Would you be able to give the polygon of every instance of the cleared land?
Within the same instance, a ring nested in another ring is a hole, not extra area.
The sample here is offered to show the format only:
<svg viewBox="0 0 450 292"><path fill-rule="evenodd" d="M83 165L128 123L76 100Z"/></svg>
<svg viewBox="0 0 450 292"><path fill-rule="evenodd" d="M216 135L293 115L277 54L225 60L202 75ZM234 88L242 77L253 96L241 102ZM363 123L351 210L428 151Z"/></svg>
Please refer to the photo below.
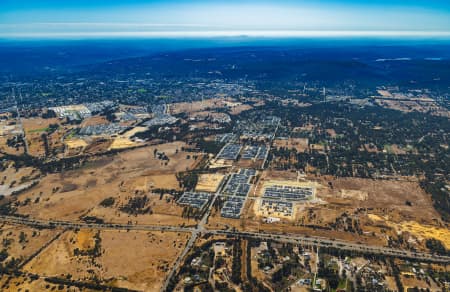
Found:
<svg viewBox="0 0 450 292"><path fill-rule="evenodd" d="M286 140L284 139L278 139L274 140L274 147L277 148L296 149L298 153L299 152L306 152L308 149L309 142L308 138L290 138Z"/></svg>
<svg viewBox="0 0 450 292"><path fill-rule="evenodd" d="M72 275L72 279L84 281L90 281L97 277L103 283L107 285L144 291L159 291L164 276L185 244L189 234L182 234L167 232L131 232L109 231L96 232L88 230L68 231L44 250L23 268L27 271L45 276L61 276ZM129 250L125 247L134 247Z"/></svg>
<svg viewBox="0 0 450 292"><path fill-rule="evenodd" d="M303 178L312 182L316 187L316 198L311 201L299 202L294 209L294 217L273 216L280 217L281 221L273 223L264 223L262 219L264 214L258 213L259 203L259 198L262 194L265 183L284 181L291 181L296 184L297 172L264 171L256 190L257 199L248 199L244 207L243 214L240 219L231 219L221 218L219 212L213 212L210 218L208 227L226 229L233 227L243 230L256 231L260 230L276 232L297 233L314 235L379 245L386 245L389 237L396 238L401 231L405 236L405 242L410 238L417 241L419 249L426 250L423 239L430 238L440 239L447 247L450 236L433 207L431 199L420 187L417 182L411 181L383 180L374 180L353 178L311 177ZM299 184L309 185L308 183L300 178ZM358 228L362 229L360 233L356 232ZM380 217L382 221L373 220Z"/></svg>
<svg viewBox="0 0 450 292"><path fill-rule="evenodd" d="M180 187L176 177L176 173L192 169L201 158L193 159L193 153L188 154L180 150L187 145L180 142L171 143L134 149L111 156L87 162L82 168L58 174L50 174L44 177L38 185L20 195L18 199L21 203L18 208L18 213L42 219L80 220L80 218L87 215L100 217L109 222L121 222L131 220L147 224L154 224L158 222L165 224L180 224L188 222L179 216L182 211L182 207L178 206L168 197L160 198L159 193L152 195L153 189L168 189L179 190ZM130 215L118 210L122 204L127 204L132 197L145 195L146 194L149 199L145 207L150 207L152 213L135 215L130 220ZM100 203L111 196L117 204L107 208L101 207ZM169 160L162 160L154 155L156 149L163 149Z"/></svg>
<svg viewBox="0 0 450 292"><path fill-rule="evenodd" d="M196 191L203 192L201 191L208 192L216 192L225 175L219 173L216 173L212 174L200 174L199 179L196 187Z"/></svg>
<svg viewBox="0 0 450 292"><path fill-rule="evenodd" d="M1 225L0 240L3 244L3 248L8 252L8 259L14 258L19 260L20 264L27 260L44 245L52 240L60 231L56 230L41 230L23 226Z"/></svg>
<svg viewBox="0 0 450 292"><path fill-rule="evenodd" d="M121 149L135 147L143 144L132 140L131 138L137 133L145 131L149 128L145 127L134 127L134 128L126 132L114 139L112 144L111 144L109 149Z"/></svg>

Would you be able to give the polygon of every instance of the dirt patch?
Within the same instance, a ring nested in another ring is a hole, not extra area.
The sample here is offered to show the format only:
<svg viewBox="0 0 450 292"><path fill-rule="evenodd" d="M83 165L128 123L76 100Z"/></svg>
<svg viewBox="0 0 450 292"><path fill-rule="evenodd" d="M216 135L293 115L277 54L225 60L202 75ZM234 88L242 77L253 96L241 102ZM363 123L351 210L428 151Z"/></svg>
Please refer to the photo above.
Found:
<svg viewBox="0 0 450 292"><path fill-rule="evenodd" d="M450 250L450 230L447 228L440 228L433 226L422 225L417 222L411 221L406 222L402 222L397 224L393 223L387 222L388 225L395 227L398 232L407 232L418 238L418 239L422 241L425 239L433 238L438 240L442 242L446 249Z"/></svg>
<svg viewBox="0 0 450 292"><path fill-rule="evenodd" d="M111 123L105 118L107 117L103 116L95 115L96 116L89 117L83 120L83 121L80 126L80 127L84 127L98 125Z"/></svg>
<svg viewBox="0 0 450 292"><path fill-rule="evenodd" d="M196 191L212 192L216 192L218 187L222 181L224 177L224 175L219 173L216 173L212 174L200 174L199 179L196 187Z"/></svg>

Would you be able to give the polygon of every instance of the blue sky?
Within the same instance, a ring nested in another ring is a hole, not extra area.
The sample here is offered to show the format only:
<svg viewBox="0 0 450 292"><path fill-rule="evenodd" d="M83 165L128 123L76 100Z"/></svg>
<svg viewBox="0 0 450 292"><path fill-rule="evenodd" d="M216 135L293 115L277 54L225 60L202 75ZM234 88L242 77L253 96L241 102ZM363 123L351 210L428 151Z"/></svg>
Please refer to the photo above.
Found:
<svg viewBox="0 0 450 292"><path fill-rule="evenodd" d="M355 35L411 35L450 36L450 0L374 0L366 1L344 0L320 0L308 1L304 0L254 1L218 1L210 0L184 1L180 0L156 1L130 0L125 1L111 0L0 0L0 37L37 37L89 36L93 37L108 36L200 36L223 35L291 36L338 35L342 34Z"/></svg>

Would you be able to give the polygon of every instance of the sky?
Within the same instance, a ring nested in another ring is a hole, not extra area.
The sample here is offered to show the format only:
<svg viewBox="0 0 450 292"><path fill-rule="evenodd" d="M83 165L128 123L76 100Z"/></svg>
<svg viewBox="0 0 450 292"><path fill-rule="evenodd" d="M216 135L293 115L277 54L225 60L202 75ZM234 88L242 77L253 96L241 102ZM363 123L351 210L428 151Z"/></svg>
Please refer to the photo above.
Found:
<svg viewBox="0 0 450 292"><path fill-rule="evenodd" d="M181 0L152 1L133 0L0 0L0 37L6 38L79 37L196 37L223 36L240 36L244 35L265 37L290 36L417 36L450 37L450 0L372 0L368 1L344 0L281 0L275 1L263 0L259 1L251 0L236 1L198 0L191 1Z"/></svg>

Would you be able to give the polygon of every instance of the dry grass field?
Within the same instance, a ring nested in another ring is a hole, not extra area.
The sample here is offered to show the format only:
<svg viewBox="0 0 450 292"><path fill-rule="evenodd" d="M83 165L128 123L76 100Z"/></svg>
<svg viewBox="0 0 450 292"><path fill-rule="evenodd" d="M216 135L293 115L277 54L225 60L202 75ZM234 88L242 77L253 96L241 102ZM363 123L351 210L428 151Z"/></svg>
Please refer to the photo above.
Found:
<svg viewBox="0 0 450 292"><path fill-rule="evenodd" d="M62 291L73 292L94 292L94 290L86 289L82 290L76 287L61 286L56 284L52 284L47 282L42 278L37 278L39 279L34 280L28 277L22 276L11 278L7 275L3 275L5 276L0 277L0 286L2 287L2 291L8 292L29 291L33 292L35 291L44 292L57 291L62 287ZM8 283L5 287L6 281Z"/></svg>
<svg viewBox="0 0 450 292"><path fill-rule="evenodd" d="M87 230L65 232L58 240L52 243L23 268L24 270L44 276L65 276L70 274L73 279L88 281L96 277L104 284L119 287L145 291L155 291L159 290L166 273L185 244L189 234L165 232L146 232L104 231L100 232ZM96 243L99 247L99 253L94 255L93 248ZM132 247L129 251L126 247ZM80 252L76 252L77 248Z"/></svg>
<svg viewBox="0 0 450 292"><path fill-rule="evenodd" d="M135 147L141 145L142 145L142 143L136 142L131 140L132 137L137 133L145 131L149 128L146 127L134 127L134 128L130 130L115 138L109 148L109 150L114 149L121 149Z"/></svg>
<svg viewBox="0 0 450 292"><path fill-rule="evenodd" d="M256 231L261 230L279 232L299 233L381 245L387 244L387 235L395 237L398 232L408 233L419 240L418 248L425 250L422 239L429 238L435 238L440 240L448 247L450 235L447 227L440 222L439 217L432 205L431 198L420 187L417 182L411 181L381 180L373 180L352 178L308 177L316 188L316 198L309 202L298 203L294 218L281 218L280 222L268 224L263 223L261 214L257 213L258 205L258 200L249 199L246 203L242 217L237 220L221 218L219 212L214 212L210 218L208 228L221 228L225 229L233 227L238 229ZM258 184L256 192L257 196L261 195L265 184L270 184L271 181L292 181L296 183L297 174L293 172L264 171ZM339 228L332 228L336 221L342 219L343 214L354 221L358 222L363 232L359 235L354 232L349 232ZM371 210L369 217L364 210ZM406 200L412 203L406 205ZM299 184L308 184L306 181ZM376 221L381 218L383 222Z"/></svg>
<svg viewBox="0 0 450 292"><path fill-rule="evenodd" d="M2 171L0 171L0 195L8 196L16 192L25 188L29 187L33 182L38 180L40 175L40 171L34 168L30 167L26 167L18 169L14 168L13 163L11 165Z"/></svg>
<svg viewBox="0 0 450 292"><path fill-rule="evenodd" d="M0 232L0 240L3 244L3 248L8 252L9 258L17 258L21 264L30 257L44 245L52 240L60 231L56 230L41 230L28 227L2 224Z"/></svg>
<svg viewBox="0 0 450 292"><path fill-rule="evenodd" d="M85 119L84 119L80 125L80 127L84 127L96 125L107 124L109 123L105 116L102 116L97 115L89 117Z"/></svg>
<svg viewBox="0 0 450 292"><path fill-rule="evenodd" d="M37 218L49 219L77 220L91 212L105 215L105 219L113 221L118 220L120 215L114 215L117 210L99 210L99 203L110 197L117 198L117 202L126 202L129 198L141 193L149 195L154 188L179 189L179 184L175 176L177 172L188 170L195 166L200 157L196 160L192 158L193 154L189 153L189 160L187 154L180 149L186 145L180 142L171 143L134 149L111 156L87 162L82 168L65 172L60 174L50 174L42 178L39 184L31 189L26 191L18 197L19 202L29 202L19 206L18 213ZM154 202L150 202L159 207L153 207L153 215L140 215L147 224L159 221L163 222L168 215L166 211L173 211L170 218L178 224L185 221L173 219L181 212L182 208L177 206L173 203L165 200L159 200L159 194ZM154 157L154 149L163 149L169 160L168 162ZM158 220L157 209L165 211ZM122 214L123 218L127 217Z"/></svg>
<svg viewBox="0 0 450 292"><path fill-rule="evenodd" d="M450 230L447 228L441 228L434 226L424 225L414 221L407 221L399 223L394 223L387 221L387 224L394 227L397 231L403 233L405 232L409 233L421 241L425 239L433 238L438 240L442 242L444 246L448 249L450 249Z"/></svg>
<svg viewBox="0 0 450 292"><path fill-rule="evenodd" d="M47 136L49 147L51 149L62 146L61 141L61 135L71 126L63 126L60 119L54 118L48 119L38 118L23 118L22 121L23 126L26 136L29 148L29 154L33 156L44 156L45 154L44 139L43 141L42 135L47 133L50 125L58 125L58 129L54 132Z"/></svg>
<svg viewBox="0 0 450 292"><path fill-rule="evenodd" d="M274 140L274 147L279 148L296 149L298 153L299 152L305 152L308 150L309 140L306 138L290 138L286 140L278 139Z"/></svg>
<svg viewBox="0 0 450 292"><path fill-rule="evenodd" d="M65 143L69 149L73 149L80 148L84 149L88 144L85 140L81 139L68 139L70 140L65 140Z"/></svg>
<svg viewBox="0 0 450 292"><path fill-rule="evenodd" d="M206 99L202 101L186 102L176 103L170 104L169 111L171 114L190 113L201 112L209 109L224 108L223 99Z"/></svg>
<svg viewBox="0 0 450 292"><path fill-rule="evenodd" d="M214 99L206 99L202 101L186 102L170 104L169 111L172 114L186 113L189 114L211 110L227 108L231 115L236 115L241 113L247 110L252 109L252 106L244 104L238 102L233 99L229 98L218 98Z"/></svg>
<svg viewBox="0 0 450 292"><path fill-rule="evenodd" d="M209 192L213 193L216 192L225 175L218 173L215 173L211 174L201 174L199 177L198 182L196 187L196 191L203 192Z"/></svg>
<svg viewBox="0 0 450 292"><path fill-rule="evenodd" d="M324 187L318 189L317 196L331 204L335 203L344 205L349 204L349 208L371 208L380 212L379 215L388 215L397 222L412 220L424 223L435 224L435 219L439 217L433 207L430 196L423 191L417 182L411 181L381 180L376 180L353 178L338 178L338 179L323 177L320 182ZM332 187L326 185L330 182ZM411 206L405 202L411 202Z"/></svg>
<svg viewBox="0 0 450 292"><path fill-rule="evenodd" d="M429 113L433 115L446 117L450 117L450 111L441 106L433 99L426 95L411 97L407 95L403 94L391 93L385 90L377 90L381 97L375 99L375 101L380 106L404 112L415 112Z"/></svg>
<svg viewBox="0 0 450 292"><path fill-rule="evenodd" d="M60 125L61 121L57 118L46 119L40 118L25 118L23 119L22 120L23 125L26 135L27 135L35 133L39 133L43 132L52 124L56 124Z"/></svg>
<svg viewBox="0 0 450 292"><path fill-rule="evenodd" d="M189 226L197 224L194 220L191 220L181 217L183 209L184 208L176 203L171 196L165 195L161 200L159 195L148 195L149 201L146 206L151 208L151 213L141 214L133 215L135 214L130 214L120 211L119 208L127 203L132 196L121 196L115 197L115 206L106 208L99 206L95 206L89 211L88 215L102 219L106 222L110 222L126 224L130 222L134 224L155 225Z"/></svg>

